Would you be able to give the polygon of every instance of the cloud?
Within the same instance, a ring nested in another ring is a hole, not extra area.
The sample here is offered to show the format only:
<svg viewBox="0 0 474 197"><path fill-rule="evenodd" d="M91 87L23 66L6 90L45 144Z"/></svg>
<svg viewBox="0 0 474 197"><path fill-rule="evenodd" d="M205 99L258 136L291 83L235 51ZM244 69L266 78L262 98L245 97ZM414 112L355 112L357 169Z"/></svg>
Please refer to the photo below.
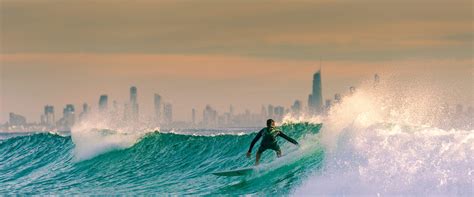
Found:
<svg viewBox="0 0 474 197"><path fill-rule="evenodd" d="M469 57L472 51L472 39L454 40L448 38L457 35L472 34L472 1L379 1L367 0L365 1L297 1L257 1L201 1L197 2L183 1L120 1L116 2L104 1L48 1L44 2L32 1L2 1L1 12L1 25L2 53L119 53L182 54L207 54L315 60L322 56L331 59L373 59L376 55L380 60L395 57L424 57L431 53L434 57L443 56Z"/></svg>

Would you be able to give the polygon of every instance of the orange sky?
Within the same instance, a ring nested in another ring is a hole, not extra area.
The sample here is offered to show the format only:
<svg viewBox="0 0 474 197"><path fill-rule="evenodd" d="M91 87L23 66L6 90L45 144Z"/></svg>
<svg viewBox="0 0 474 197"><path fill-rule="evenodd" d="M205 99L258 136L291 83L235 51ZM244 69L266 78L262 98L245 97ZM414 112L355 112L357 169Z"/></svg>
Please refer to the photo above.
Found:
<svg viewBox="0 0 474 197"><path fill-rule="evenodd" d="M29 120L37 121L44 104L55 104L57 116L66 103L75 103L77 109L84 101L96 106L99 94L108 93L113 100L125 103L130 85L137 85L143 111L150 112L153 93L160 93L165 99L174 103L176 119L189 120L191 107L201 110L207 102L222 110L233 104L240 110L247 108L258 112L262 104L278 104L288 106L297 98L305 103L311 87L311 74L319 68L319 59L323 58L323 97L328 98L337 92L344 92L350 86L371 78L374 73L388 73L397 75L404 79L429 75L446 84L458 84L454 87L467 94L452 102L471 102L473 93L473 28L472 1L377 1L373 0L353 1L198 1L31 1L1 0L0 59L1 88L0 107L0 122L5 122L10 111L25 115Z"/></svg>

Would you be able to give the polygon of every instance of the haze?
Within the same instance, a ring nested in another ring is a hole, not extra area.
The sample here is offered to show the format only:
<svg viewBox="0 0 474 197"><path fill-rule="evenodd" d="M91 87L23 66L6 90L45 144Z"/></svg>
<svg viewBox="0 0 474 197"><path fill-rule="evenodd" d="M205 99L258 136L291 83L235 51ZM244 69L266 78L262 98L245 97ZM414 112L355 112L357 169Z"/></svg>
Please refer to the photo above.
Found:
<svg viewBox="0 0 474 197"><path fill-rule="evenodd" d="M296 98L306 103L311 87L312 74L320 68L320 58L322 62L323 98L332 98L335 93L347 91L348 87L370 79L375 73L401 76L400 80L419 78L428 78L462 92L449 102L472 104L474 88L473 77L473 1L378 1L374 0L356 1L117 1L41 1L26 0L20 1L1 0L0 14L1 20L0 39L0 123L7 121L9 111L26 116L29 121L38 121L45 104L55 105L56 115L60 116L63 107L68 103L75 104L77 110L84 101L96 108L100 94L108 94L110 99L123 103L128 100L128 90L131 85L137 86L141 113L151 114L154 93L158 93L174 105L174 118L178 120L190 120L191 108L197 108L199 113L207 103L222 111L232 104L240 111L247 109L258 113L262 104L275 104L289 106Z"/></svg>

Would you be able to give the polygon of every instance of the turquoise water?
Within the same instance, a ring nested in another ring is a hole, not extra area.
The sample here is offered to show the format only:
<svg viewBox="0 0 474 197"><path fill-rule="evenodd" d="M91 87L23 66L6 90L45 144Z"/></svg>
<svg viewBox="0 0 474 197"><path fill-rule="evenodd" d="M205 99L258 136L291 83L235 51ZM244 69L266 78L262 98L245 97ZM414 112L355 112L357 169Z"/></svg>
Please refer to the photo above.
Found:
<svg viewBox="0 0 474 197"><path fill-rule="evenodd" d="M305 143L315 143L302 151L283 139L279 139L284 156L277 159L272 151L265 152L262 158L263 163L254 174L244 177L220 177L212 175L211 172L240 168L253 165L255 159L246 159L245 154L256 131L242 135L228 134L218 135L198 136L201 131L195 131L194 135L153 132L142 137L130 147L114 149L85 160L78 160L75 155L76 146L70 136L63 136L47 133L23 135L0 140L0 194L56 194L63 195L86 194L160 194L183 195L209 195L224 194L238 195L242 194L271 195L289 195L297 187L313 172L321 168L324 157L324 149L318 146L318 141L305 141ZM281 126L286 134L298 140L317 135L321 127L321 124L295 123Z"/></svg>

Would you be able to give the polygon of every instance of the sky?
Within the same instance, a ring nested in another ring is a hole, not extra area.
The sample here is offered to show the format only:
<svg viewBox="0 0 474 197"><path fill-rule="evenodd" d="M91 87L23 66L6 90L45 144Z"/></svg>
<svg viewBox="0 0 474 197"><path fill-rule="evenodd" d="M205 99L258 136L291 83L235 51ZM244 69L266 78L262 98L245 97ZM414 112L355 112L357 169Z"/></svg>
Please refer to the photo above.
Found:
<svg viewBox="0 0 474 197"><path fill-rule="evenodd" d="M433 0L391 1L369 0L351 1L333 0L311 1L201 1L109 1L73 0L69 1L47 0L0 0L0 123L7 122L9 111L26 116L29 121L38 121L45 104L55 105L56 117L60 116L63 107L69 103L75 104L78 110L84 101L96 108L100 94L108 94L110 99L122 103L127 102L130 85L138 88L140 110L145 114L152 114L153 93L158 93L174 106L174 118L178 120L191 120L191 108L195 108L200 112L207 103L222 111L227 110L231 103L239 112L247 109L259 113L262 104L269 104L289 106L297 99L307 102L307 97L311 90L312 74L322 67L323 97L328 100L336 93L346 92L349 87L371 79L375 73L397 75L402 80L428 76L466 93L452 103L472 103L474 87L473 56L474 49L473 2L469 0L441 1Z"/></svg>

